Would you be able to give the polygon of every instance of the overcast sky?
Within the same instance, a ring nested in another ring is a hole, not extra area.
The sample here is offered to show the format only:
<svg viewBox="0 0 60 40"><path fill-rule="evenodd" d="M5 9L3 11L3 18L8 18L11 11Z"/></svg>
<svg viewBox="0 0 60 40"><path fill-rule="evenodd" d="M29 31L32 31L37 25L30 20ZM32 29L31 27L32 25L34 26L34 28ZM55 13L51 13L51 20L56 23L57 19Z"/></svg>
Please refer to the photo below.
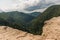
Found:
<svg viewBox="0 0 60 40"><path fill-rule="evenodd" d="M37 11L41 11L41 12L49 6L52 5L56 4L60 4L60 0L0 0L0 11L6 11L4 12L11 11L15 11L26 12Z"/></svg>

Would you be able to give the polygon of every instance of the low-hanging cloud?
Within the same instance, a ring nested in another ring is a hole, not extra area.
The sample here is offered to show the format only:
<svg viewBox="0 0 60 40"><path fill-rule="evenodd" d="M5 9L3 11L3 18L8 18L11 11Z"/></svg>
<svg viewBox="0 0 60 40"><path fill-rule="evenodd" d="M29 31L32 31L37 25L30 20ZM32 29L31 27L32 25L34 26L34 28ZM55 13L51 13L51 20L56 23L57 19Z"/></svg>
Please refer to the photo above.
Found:
<svg viewBox="0 0 60 40"><path fill-rule="evenodd" d="M0 11L6 11L4 12L11 11L18 11L22 12L23 10L23 12L28 11L32 11L40 9L43 9L51 5L56 4L60 4L60 0L0 0Z"/></svg>

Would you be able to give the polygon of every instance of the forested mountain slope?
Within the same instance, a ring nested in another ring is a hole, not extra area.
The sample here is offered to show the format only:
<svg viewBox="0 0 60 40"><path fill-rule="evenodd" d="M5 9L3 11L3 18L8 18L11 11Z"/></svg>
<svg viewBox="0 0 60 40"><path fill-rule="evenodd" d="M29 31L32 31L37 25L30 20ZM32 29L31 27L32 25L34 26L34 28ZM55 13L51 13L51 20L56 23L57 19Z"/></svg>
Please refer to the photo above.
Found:
<svg viewBox="0 0 60 40"><path fill-rule="evenodd" d="M0 13L0 25L4 25L14 27L12 28L22 29L23 31L23 27L25 30L25 27L26 23L27 23L34 19L35 17L27 14L25 13L20 12L16 11L11 11L13 12L4 12Z"/></svg>
<svg viewBox="0 0 60 40"><path fill-rule="evenodd" d="M26 29L28 29L30 33L37 34L42 34L42 30L44 23L44 21L48 20L54 17L60 16L60 5L54 5L50 7L41 14L40 15L39 17L35 19L31 22L30 23L28 28Z"/></svg>

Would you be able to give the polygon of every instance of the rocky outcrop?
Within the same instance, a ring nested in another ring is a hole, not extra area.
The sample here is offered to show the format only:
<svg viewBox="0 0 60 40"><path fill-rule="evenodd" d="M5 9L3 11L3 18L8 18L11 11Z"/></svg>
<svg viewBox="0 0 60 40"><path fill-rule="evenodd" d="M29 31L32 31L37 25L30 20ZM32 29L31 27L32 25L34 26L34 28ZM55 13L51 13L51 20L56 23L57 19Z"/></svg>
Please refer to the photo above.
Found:
<svg viewBox="0 0 60 40"><path fill-rule="evenodd" d="M35 35L25 32L15 29L5 26L0 26L0 40L40 40L40 36L38 35L35 36ZM39 36L39 37L38 38L38 36Z"/></svg>
<svg viewBox="0 0 60 40"><path fill-rule="evenodd" d="M45 24L43 28L43 32L42 37L43 35L43 40L60 40L60 17L55 17L45 22Z"/></svg>
<svg viewBox="0 0 60 40"><path fill-rule="evenodd" d="M25 32L24 32L20 30L14 29L7 26L0 26L0 40L60 40L60 17L55 17L45 22L45 24L43 28L43 31L42 35L35 35Z"/></svg>

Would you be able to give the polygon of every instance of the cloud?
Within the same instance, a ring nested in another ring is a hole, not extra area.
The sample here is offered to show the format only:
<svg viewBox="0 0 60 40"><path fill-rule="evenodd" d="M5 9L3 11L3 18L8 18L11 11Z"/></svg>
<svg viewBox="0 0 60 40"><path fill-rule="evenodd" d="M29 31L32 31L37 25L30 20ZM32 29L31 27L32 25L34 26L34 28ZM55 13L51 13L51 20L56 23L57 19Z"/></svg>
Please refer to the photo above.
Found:
<svg viewBox="0 0 60 40"><path fill-rule="evenodd" d="M24 11L28 12L31 11L29 12L37 10L44 9L51 5L56 4L60 4L60 0L0 0L0 11L6 11L4 12L11 11L15 11L26 12Z"/></svg>
<svg viewBox="0 0 60 40"><path fill-rule="evenodd" d="M53 0L55 1L49 0L41 0L37 5L33 6L31 6L25 9L25 10L29 11L33 11L39 9L37 10L42 9L42 10L52 5L59 4L60 4L60 0Z"/></svg>

